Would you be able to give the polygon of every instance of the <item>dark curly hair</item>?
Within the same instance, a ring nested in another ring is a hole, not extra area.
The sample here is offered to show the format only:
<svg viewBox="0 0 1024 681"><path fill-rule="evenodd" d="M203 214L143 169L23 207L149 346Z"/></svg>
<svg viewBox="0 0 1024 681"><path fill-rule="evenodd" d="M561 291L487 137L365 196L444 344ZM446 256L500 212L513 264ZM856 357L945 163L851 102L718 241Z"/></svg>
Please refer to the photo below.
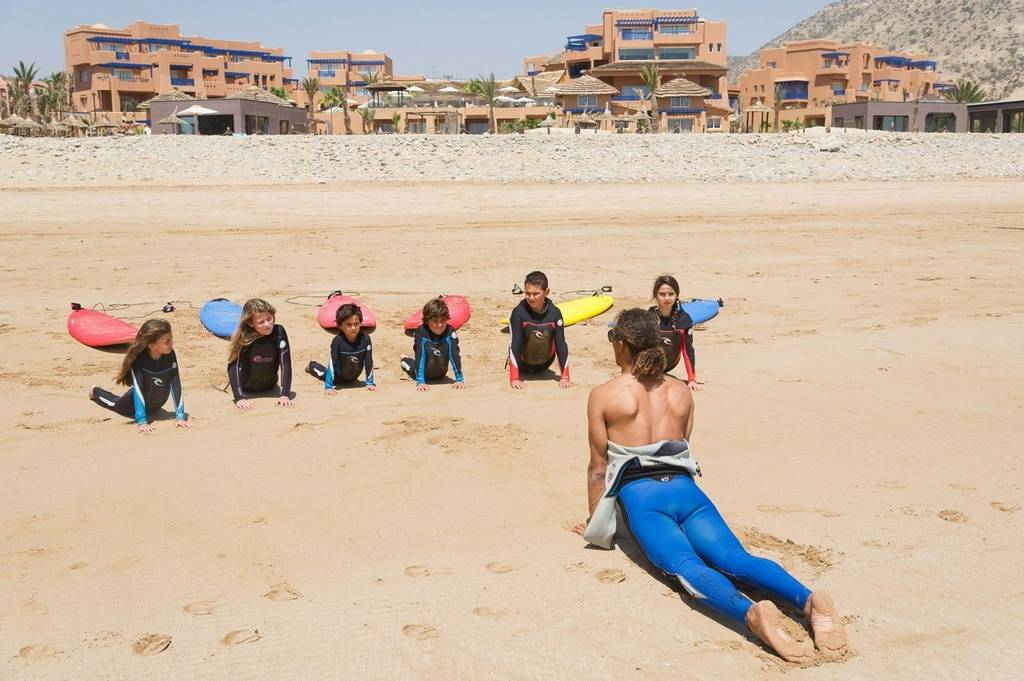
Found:
<svg viewBox="0 0 1024 681"><path fill-rule="evenodd" d="M422 313L423 322L427 323L433 320L441 320L448 321L450 318L449 308L444 300L443 296L439 296L425 303Z"/></svg>
<svg viewBox="0 0 1024 681"><path fill-rule="evenodd" d="M615 325L609 332L609 339L623 342L629 350L633 358L632 374L638 378L657 376L664 372L666 364L666 358L660 342L657 321L648 311L640 308L623 310L616 319Z"/></svg>
<svg viewBox="0 0 1024 681"><path fill-rule="evenodd" d="M343 322L354 316L358 318L361 323L363 320L363 316L362 312L358 306L351 303L340 305L336 312L336 325L340 328Z"/></svg>

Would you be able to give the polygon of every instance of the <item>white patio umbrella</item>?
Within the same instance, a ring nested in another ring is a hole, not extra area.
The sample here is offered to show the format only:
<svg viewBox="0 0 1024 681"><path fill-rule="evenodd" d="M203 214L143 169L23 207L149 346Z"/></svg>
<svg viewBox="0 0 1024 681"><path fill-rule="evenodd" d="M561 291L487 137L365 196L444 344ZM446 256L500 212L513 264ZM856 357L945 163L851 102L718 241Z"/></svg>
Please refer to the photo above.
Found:
<svg viewBox="0 0 1024 681"><path fill-rule="evenodd" d="M408 87L406 91L409 92L422 92L426 91L424 89L419 87L419 86L414 85L409 87Z"/></svg>
<svg viewBox="0 0 1024 681"><path fill-rule="evenodd" d="M199 123L199 116L218 114L219 112L197 104L189 107L177 113L178 116L187 115L195 117L195 128L197 136L201 134Z"/></svg>
<svg viewBox="0 0 1024 681"><path fill-rule="evenodd" d="M440 89L439 92L444 93L458 93L462 91L454 86L449 85Z"/></svg>
<svg viewBox="0 0 1024 681"><path fill-rule="evenodd" d="M499 88L497 92L513 93L521 91L513 86L504 86L506 87Z"/></svg>
<svg viewBox="0 0 1024 681"><path fill-rule="evenodd" d="M532 99L528 97L520 97L520 98L513 100L519 103L527 104L529 103L533 103L537 100Z"/></svg>

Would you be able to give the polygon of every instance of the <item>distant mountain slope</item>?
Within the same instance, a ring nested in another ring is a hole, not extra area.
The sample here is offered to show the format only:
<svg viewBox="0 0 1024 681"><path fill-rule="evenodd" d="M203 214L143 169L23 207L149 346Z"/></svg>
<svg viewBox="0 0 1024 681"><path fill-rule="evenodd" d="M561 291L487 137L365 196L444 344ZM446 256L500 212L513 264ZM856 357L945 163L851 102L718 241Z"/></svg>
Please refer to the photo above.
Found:
<svg viewBox="0 0 1024 681"><path fill-rule="evenodd" d="M777 47L792 41L822 38L846 42L858 41L882 45L893 50L925 52L938 61L941 76L950 80L962 77L980 83L993 98L1024 97L1024 0L983 1L977 0L843 0L829 5L816 14L801 22L762 47ZM742 73L758 66L758 52L746 57L729 58L730 81L735 82Z"/></svg>

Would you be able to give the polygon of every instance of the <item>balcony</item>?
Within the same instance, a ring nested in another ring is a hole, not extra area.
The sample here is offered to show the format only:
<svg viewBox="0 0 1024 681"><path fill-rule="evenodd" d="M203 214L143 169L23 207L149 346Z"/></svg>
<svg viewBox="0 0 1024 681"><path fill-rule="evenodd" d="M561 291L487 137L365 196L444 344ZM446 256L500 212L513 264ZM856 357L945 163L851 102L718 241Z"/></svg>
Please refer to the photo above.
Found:
<svg viewBox="0 0 1024 681"><path fill-rule="evenodd" d="M177 78L171 77L171 86L186 87L195 87L195 82L193 78Z"/></svg>
<svg viewBox="0 0 1024 681"><path fill-rule="evenodd" d="M578 106L574 107L563 107L563 113L579 114L588 113L595 114L599 112L598 107L581 107Z"/></svg>
<svg viewBox="0 0 1024 681"><path fill-rule="evenodd" d="M675 115L697 115L705 111L701 108L693 107L668 107L670 108L661 109L660 112L670 116Z"/></svg>
<svg viewBox="0 0 1024 681"><path fill-rule="evenodd" d="M115 59L118 60L127 61L131 58L128 52L123 52L117 51L119 52L115 52Z"/></svg>
<svg viewBox="0 0 1024 681"><path fill-rule="evenodd" d="M632 95L616 95L611 97L611 101L616 102L626 102L641 101L641 96L634 94Z"/></svg>
<svg viewBox="0 0 1024 681"><path fill-rule="evenodd" d="M718 92L715 92L708 96L707 99L714 100L721 100L722 98L722 94Z"/></svg>
<svg viewBox="0 0 1024 681"><path fill-rule="evenodd" d="M567 36L567 42L565 46L565 51L578 52L584 52L595 45L590 45L590 43L600 43L602 36L595 34L582 34Z"/></svg>
<svg viewBox="0 0 1024 681"><path fill-rule="evenodd" d="M336 71L332 70L318 70L317 73L318 77L327 78L333 78L337 75Z"/></svg>
<svg viewBox="0 0 1024 681"><path fill-rule="evenodd" d="M835 89L831 92L834 97L838 97L845 96L846 94L846 89Z"/></svg>
<svg viewBox="0 0 1024 681"><path fill-rule="evenodd" d="M652 41L654 37L653 31L622 30L620 34L621 41Z"/></svg>

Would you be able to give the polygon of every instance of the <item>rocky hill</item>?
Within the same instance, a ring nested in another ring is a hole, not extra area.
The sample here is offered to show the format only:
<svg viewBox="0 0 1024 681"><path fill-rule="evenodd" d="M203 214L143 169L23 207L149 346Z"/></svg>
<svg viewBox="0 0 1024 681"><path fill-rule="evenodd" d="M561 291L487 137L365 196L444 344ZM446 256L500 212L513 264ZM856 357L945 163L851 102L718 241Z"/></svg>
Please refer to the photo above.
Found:
<svg viewBox="0 0 1024 681"><path fill-rule="evenodd" d="M858 41L883 45L889 49L926 52L939 62L940 76L946 80L965 78L980 83L993 98L1024 97L1024 0L1004 0L1000 2L973 0L842 0L831 4L816 14L802 21L762 47L776 47L792 41L823 38L846 42ZM734 83L741 73L758 66L758 52L746 57L730 58L730 81Z"/></svg>

